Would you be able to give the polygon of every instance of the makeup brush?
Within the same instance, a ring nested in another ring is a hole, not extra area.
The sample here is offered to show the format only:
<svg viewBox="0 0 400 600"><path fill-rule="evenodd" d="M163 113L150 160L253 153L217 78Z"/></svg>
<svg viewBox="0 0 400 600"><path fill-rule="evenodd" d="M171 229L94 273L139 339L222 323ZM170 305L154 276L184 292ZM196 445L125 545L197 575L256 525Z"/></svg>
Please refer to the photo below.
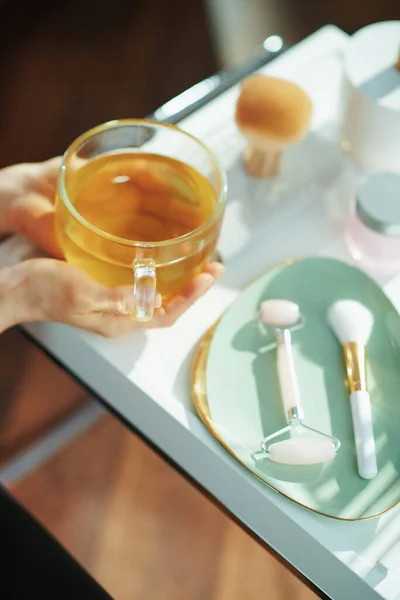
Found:
<svg viewBox="0 0 400 600"><path fill-rule="evenodd" d="M282 152L287 148L303 139L309 128L312 116L313 104L308 94L294 82L279 78L260 74L255 74L245 78L242 82L239 96L236 104L235 121L238 128L247 140L248 146L243 157L244 167L251 176L262 178L272 176L279 171Z"/></svg>
<svg viewBox="0 0 400 600"><path fill-rule="evenodd" d="M367 389L366 370L366 348L373 325L373 317L370 311L359 302L351 300L343 300L333 303L328 311L327 320L336 336L342 345L350 394L350 401L359 475L365 479L372 479L377 473L377 465L372 421L370 397Z"/></svg>

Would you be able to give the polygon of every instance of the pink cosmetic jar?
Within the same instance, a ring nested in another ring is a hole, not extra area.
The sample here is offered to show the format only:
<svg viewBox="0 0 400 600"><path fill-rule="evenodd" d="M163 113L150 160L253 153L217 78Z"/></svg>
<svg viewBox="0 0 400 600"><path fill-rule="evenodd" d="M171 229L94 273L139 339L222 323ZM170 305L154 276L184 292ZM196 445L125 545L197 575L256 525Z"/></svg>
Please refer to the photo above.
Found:
<svg viewBox="0 0 400 600"><path fill-rule="evenodd" d="M345 237L348 248L354 260L358 261L368 267L388 273L400 270L400 173L381 172L373 174L363 179L358 186L355 195L350 204L350 212Z"/></svg>

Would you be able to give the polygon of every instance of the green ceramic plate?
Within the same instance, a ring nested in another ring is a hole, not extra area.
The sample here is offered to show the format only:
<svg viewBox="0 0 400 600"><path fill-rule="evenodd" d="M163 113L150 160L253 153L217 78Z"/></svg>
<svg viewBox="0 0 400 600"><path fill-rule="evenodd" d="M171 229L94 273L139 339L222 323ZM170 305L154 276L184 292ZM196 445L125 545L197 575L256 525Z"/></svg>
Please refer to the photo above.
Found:
<svg viewBox="0 0 400 600"><path fill-rule="evenodd" d="M273 269L248 287L229 308L212 332L205 337L199 351L193 373L193 393L197 410L211 432L237 460L264 482L280 493L307 508L330 517L348 520L368 519L387 511L400 501L400 317L391 303L376 283L360 270L333 259L309 258ZM262 336L255 318L260 303L267 298L286 298L298 303L308 325L293 334L294 358L307 424L340 438L342 445L334 461L318 466L294 467L270 462L260 451L260 439L285 425L276 368L276 351L272 337ZM345 375L341 348L326 322L326 312L332 302L345 298L358 300L371 310L375 320L368 347L368 379L371 396L379 473L373 480L367 481L358 477L349 401L345 386Z"/></svg>

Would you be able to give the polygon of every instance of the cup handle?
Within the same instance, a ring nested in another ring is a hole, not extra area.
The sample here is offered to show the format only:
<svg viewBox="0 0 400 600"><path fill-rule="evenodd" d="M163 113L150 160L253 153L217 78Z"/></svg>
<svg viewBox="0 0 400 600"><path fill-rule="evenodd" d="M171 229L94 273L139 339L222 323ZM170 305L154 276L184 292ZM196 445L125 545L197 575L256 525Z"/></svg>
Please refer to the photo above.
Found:
<svg viewBox="0 0 400 600"><path fill-rule="evenodd" d="M137 259L133 261L134 281L134 307L132 315L133 319L141 322L145 322L152 319L154 312L156 293L156 273L155 262L151 259Z"/></svg>

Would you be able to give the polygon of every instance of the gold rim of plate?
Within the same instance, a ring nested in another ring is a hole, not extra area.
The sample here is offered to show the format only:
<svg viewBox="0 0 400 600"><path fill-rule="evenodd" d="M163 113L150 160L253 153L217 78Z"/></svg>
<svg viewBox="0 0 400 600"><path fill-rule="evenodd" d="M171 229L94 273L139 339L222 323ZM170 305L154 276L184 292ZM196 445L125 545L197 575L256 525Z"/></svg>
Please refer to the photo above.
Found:
<svg viewBox="0 0 400 600"><path fill-rule="evenodd" d="M204 335L201 340L197 349L192 367L191 380L192 395L195 408L200 418L206 427L213 436L225 449L233 458L256 478L271 489L299 506L322 516L337 520L350 522L367 521L378 517L388 512L400 504L400 500L381 512L365 517L361 517L347 518L325 513L302 503L281 491L275 486L261 478L244 463L234 452L222 437L213 422L210 413L207 395L207 385L206 381L207 365L210 347L214 333L222 316ZM305 259L290 259L282 262L281 265L286 266ZM246 286L243 291L259 278L259 277ZM266 273L280 266L276 265Z"/></svg>

